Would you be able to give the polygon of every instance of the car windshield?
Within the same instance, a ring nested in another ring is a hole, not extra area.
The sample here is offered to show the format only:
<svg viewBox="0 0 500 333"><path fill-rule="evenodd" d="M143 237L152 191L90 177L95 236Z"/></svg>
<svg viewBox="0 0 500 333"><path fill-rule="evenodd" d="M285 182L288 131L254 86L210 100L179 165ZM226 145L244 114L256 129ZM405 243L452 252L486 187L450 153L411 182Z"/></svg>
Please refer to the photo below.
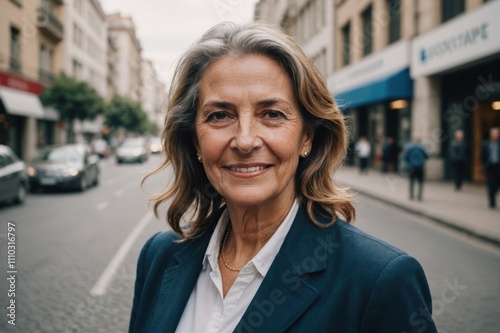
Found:
<svg viewBox="0 0 500 333"><path fill-rule="evenodd" d="M96 142L92 142L94 143L92 144L94 148L99 149L105 149L107 145L105 141L94 141Z"/></svg>
<svg viewBox="0 0 500 333"><path fill-rule="evenodd" d="M84 153L83 149L79 149L75 147L69 146L59 147L49 148L42 151L34 160L37 161L47 161L61 163L76 163L80 162L83 158Z"/></svg>
<svg viewBox="0 0 500 333"><path fill-rule="evenodd" d="M128 139L123 142L122 147L143 147L144 145L144 141L141 139Z"/></svg>

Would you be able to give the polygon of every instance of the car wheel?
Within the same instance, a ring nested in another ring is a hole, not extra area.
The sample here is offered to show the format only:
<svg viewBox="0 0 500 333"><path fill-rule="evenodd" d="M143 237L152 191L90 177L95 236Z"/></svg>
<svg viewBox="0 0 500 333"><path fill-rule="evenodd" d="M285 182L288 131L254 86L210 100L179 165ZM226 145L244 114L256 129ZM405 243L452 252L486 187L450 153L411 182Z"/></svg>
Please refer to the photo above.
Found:
<svg viewBox="0 0 500 333"><path fill-rule="evenodd" d="M82 175L78 188L78 190L82 192L86 190L87 186L87 181L85 175Z"/></svg>
<svg viewBox="0 0 500 333"><path fill-rule="evenodd" d="M97 174L93 183L94 186L98 186L99 184L99 175Z"/></svg>
<svg viewBox="0 0 500 333"><path fill-rule="evenodd" d="M121 164L123 162L119 159L117 159L117 164Z"/></svg>
<svg viewBox="0 0 500 333"><path fill-rule="evenodd" d="M25 200L27 191L26 189L26 185L25 185L22 183L20 183L18 187L17 196L16 194L15 202L19 204L22 204Z"/></svg>

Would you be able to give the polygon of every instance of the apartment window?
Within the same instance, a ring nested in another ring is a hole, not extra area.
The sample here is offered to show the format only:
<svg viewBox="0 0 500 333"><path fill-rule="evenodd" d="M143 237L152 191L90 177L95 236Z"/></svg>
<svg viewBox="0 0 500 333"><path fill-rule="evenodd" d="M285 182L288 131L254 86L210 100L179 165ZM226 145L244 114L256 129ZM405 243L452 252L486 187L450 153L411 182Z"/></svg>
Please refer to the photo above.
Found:
<svg viewBox="0 0 500 333"><path fill-rule="evenodd" d="M343 61L343 65L348 65L350 62L350 25L348 22L342 29L343 50L343 54L342 57Z"/></svg>
<svg viewBox="0 0 500 333"><path fill-rule="evenodd" d="M388 4L389 24L389 28L388 32L389 34L388 38L389 44L398 41L401 37L401 0L388 0Z"/></svg>
<svg viewBox="0 0 500 333"><path fill-rule="evenodd" d="M44 44L41 44L40 47L39 59L40 67L41 70L49 70L49 66L48 51Z"/></svg>
<svg viewBox="0 0 500 333"><path fill-rule="evenodd" d="M73 43L81 48L83 48L83 38L84 40L83 32L75 22L73 25Z"/></svg>
<svg viewBox="0 0 500 333"><path fill-rule="evenodd" d="M372 7L370 6L362 13L363 29L363 53L365 56L371 53L372 53L373 48L372 39L373 28L372 30Z"/></svg>
<svg viewBox="0 0 500 333"><path fill-rule="evenodd" d="M442 22L445 22L464 12L465 10L465 0L442 0L441 4L442 6L441 10L442 14Z"/></svg>
<svg viewBox="0 0 500 333"><path fill-rule="evenodd" d="M12 3L19 7L22 7L22 0L10 0Z"/></svg>
<svg viewBox="0 0 500 333"><path fill-rule="evenodd" d="M45 80L52 81L53 79L52 68L52 62L53 52L43 44L41 44L40 46L39 63L40 61L39 70L39 75L40 79Z"/></svg>
<svg viewBox="0 0 500 333"><path fill-rule="evenodd" d="M82 72L83 68L81 63L75 59L73 59L72 63L73 77L75 77L77 79L82 79Z"/></svg>
<svg viewBox="0 0 500 333"><path fill-rule="evenodd" d="M323 20L322 18L323 14L322 5L322 1L320 0L315 0L315 19L317 31L319 31L322 29L323 25Z"/></svg>
<svg viewBox="0 0 500 333"><path fill-rule="evenodd" d="M322 0L321 12L322 16L322 24L323 26L327 24L327 15L329 8L328 3L329 5L328 0Z"/></svg>
<svg viewBox="0 0 500 333"><path fill-rule="evenodd" d="M20 38L21 38L20 30L16 28L11 26L10 29L10 68L14 70L19 71L21 70L21 62L20 60L21 56L20 52L21 46L21 42Z"/></svg>

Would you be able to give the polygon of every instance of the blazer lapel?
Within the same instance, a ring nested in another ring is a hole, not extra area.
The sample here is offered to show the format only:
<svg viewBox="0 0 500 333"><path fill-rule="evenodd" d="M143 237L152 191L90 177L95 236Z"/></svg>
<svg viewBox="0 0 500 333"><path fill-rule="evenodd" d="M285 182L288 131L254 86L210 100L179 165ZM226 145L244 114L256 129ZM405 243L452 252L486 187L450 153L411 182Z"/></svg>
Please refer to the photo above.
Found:
<svg viewBox="0 0 500 333"><path fill-rule="evenodd" d="M210 228L196 239L192 240L188 245L174 255L176 264L166 269L163 276L162 283L154 316L151 332L175 332L177 326L202 268L202 261L212 234L214 228Z"/></svg>
<svg viewBox="0 0 500 333"><path fill-rule="evenodd" d="M309 308L319 295L319 291L307 282L309 274L322 272L326 266L326 259L336 246L330 239L330 228L319 228L312 223L304 209L300 208L289 232L280 250L256 294L236 328L234 332L284 332Z"/></svg>

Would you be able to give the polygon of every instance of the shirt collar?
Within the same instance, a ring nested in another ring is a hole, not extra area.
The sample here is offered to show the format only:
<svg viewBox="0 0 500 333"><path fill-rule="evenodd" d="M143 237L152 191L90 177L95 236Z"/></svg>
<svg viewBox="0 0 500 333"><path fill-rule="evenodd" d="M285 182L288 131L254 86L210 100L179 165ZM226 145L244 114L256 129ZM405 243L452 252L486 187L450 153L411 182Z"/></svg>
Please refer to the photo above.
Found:
<svg viewBox="0 0 500 333"><path fill-rule="evenodd" d="M269 270L284 241L285 238L289 231L297 213L299 206L298 202L296 199L284 220L272 236L264 246L251 261L246 264L242 269L243 273L251 272L253 267L264 277ZM229 219L227 211L224 211L219 220L212 235L203 259L202 268L204 271L209 265L212 271L219 270L218 259L220 247Z"/></svg>

